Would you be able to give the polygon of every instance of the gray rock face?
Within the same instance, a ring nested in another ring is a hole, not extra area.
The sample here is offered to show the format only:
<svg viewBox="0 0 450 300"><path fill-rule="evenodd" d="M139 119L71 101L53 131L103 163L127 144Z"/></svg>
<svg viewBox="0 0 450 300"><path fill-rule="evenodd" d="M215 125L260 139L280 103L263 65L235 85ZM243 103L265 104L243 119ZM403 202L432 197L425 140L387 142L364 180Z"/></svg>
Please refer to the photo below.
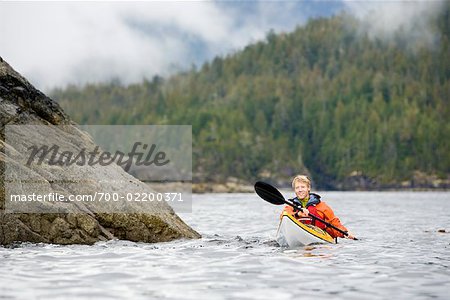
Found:
<svg viewBox="0 0 450 300"><path fill-rule="evenodd" d="M147 186L124 171L116 165L100 166L59 166L44 164L39 165L35 164L27 165L22 162L27 159L23 154L31 137L41 134L47 143L58 142L65 150L92 149L96 147L89 135L78 129L58 104L33 87L30 83L14 70L0 57L0 167L2 175L0 183L0 245L7 245L19 242L38 242L64 244L91 244L99 241L113 239L125 239L133 241L152 242L168 241L179 238L199 238L199 234L184 223L165 202L152 202L147 204L144 212L133 206L133 203L121 203L102 211L88 203L43 203L42 207L45 212L45 206L51 205L51 213L24 212L12 213L6 209L5 186L13 186L15 192L28 194L38 189L47 193L58 193L63 195L76 194L92 194L98 191L104 191L120 193L146 193L151 192ZM50 135L46 132L39 132L39 126L33 132L25 131L12 144L5 136L5 125L57 125L59 129ZM81 184L76 181L81 178L90 178Z"/></svg>

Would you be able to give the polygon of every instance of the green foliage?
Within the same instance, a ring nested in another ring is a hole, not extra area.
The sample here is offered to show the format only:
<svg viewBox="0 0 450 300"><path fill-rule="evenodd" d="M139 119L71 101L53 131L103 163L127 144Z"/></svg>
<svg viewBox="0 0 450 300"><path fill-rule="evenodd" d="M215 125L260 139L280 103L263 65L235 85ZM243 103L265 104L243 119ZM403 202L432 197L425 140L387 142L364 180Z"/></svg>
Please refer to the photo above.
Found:
<svg viewBox="0 0 450 300"><path fill-rule="evenodd" d="M326 180L340 181L355 170L383 182L401 181L411 176L415 170L447 176L450 167L448 141L450 136L449 97L450 88L449 11L448 6L434 22L436 45L408 47L403 36L391 41L369 39L360 28L358 21L345 14L327 19L313 20L289 34L267 34L267 40L250 45L241 51L225 57L218 57L196 69L164 79L158 77L128 86L121 86L117 83L99 84L55 90L52 95L76 122L83 124L191 124L193 129L194 175L201 180L222 180L230 176L241 178L251 181L265 175L274 178L288 178L296 173L310 171L319 184L325 184Z"/></svg>

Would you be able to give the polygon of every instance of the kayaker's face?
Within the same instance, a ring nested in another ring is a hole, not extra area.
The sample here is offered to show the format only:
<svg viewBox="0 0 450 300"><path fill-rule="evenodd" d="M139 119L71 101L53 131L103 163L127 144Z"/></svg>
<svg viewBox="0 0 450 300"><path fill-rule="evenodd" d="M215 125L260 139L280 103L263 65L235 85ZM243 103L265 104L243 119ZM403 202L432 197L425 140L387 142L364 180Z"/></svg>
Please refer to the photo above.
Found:
<svg viewBox="0 0 450 300"><path fill-rule="evenodd" d="M295 184L295 192L296 196L300 199L305 199L309 194L310 189L309 188L307 184L299 181L298 180Z"/></svg>

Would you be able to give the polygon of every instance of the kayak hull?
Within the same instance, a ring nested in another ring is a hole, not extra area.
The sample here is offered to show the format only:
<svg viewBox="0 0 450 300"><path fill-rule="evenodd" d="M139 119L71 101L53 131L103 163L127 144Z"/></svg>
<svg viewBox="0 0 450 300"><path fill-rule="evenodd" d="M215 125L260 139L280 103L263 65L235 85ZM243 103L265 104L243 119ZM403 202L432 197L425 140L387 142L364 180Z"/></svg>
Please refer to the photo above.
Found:
<svg viewBox="0 0 450 300"><path fill-rule="evenodd" d="M336 243L335 239L331 237L328 233L321 229L315 226L307 224L303 224L293 216L284 211L281 217L280 223L278 227L276 240L280 246L293 248L303 246L314 244L334 244Z"/></svg>

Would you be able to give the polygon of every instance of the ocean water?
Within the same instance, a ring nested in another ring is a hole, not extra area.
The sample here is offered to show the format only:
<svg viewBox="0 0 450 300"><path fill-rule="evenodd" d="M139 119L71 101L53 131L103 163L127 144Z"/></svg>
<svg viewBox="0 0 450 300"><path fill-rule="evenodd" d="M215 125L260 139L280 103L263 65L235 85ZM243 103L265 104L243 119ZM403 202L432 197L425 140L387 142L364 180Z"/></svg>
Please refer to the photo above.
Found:
<svg viewBox="0 0 450 300"><path fill-rule="evenodd" d="M338 245L317 245L294 249L281 248L274 242L281 206L275 206L263 201L254 194L206 194L193 196L193 212L179 215L203 236L198 240L180 240L166 243L150 244L121 241L100 242L92 246L71 245L67 246L40 244L24 244L14 248L0 248L0 299L218 299L293 299L299 297L337 299L449 299L450 285L450 192L319 192L347 227L359 237L359 241L340 239ZM440 233L442 228L448 233Z"/></svg>

